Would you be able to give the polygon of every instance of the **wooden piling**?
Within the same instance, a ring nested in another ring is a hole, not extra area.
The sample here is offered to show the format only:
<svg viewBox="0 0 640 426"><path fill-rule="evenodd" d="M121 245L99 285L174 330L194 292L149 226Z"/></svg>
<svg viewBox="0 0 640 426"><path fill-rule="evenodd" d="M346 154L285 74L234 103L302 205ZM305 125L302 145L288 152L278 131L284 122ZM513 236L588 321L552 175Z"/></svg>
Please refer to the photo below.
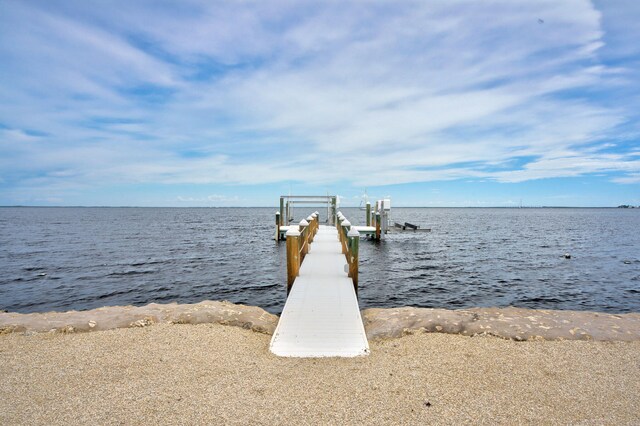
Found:
<svg viewBox="0 0 640 426"><path fill-rule="evenodd" d="M276 228L275 240L278 241L280 240L280 224L281 226L280 217L280 212L276 212L275 216Z"/></svg>
<svg viewBox="0 0 640 426"><path fill-rule="evenodd" d="M279 212L281 213L279 225L280 224L281 226L285 224L283 222L284 216L283 218L284 206L284 198L282 197L280 197L280 208Z"/></svg>
<svg viewBox="0 0 640 426"><path fill-rule="evenodd" d="M352 278L356 295L357 297L358 291L358 274L359 252L359 245L360 233L356 229L352 229L347 233L349 244L348 252L349 260L349 272L348 276Z"/></svg>
<svg viewBox="0 0 640 426"><path fill-rule="evenodd" d="M381 234L381 216L379 212L376 212L375 218L376 234L376 240L380 240Z"/></svg>
<svg viewBox="0 0 640 426"><path fill-rule="evenodd" d="M339 229L339 232L341 237L342 249L342 253L346 255L348 254L348 240L347 235L349 231L351 228L351 223L345 218L341 221L341 225Z"/></svg>
<svg viewBox="0 0 640 426"><path fill-rule="evenodd" d="M309 234L308 238L309 244L313 242L313 238L315 234L315 230L316 222L314 216L315 215L311 215L307 217L307 221L309 224Z"/></svg>
<svg viewBox="0 0 640 426"><path fill-rule="evenodd" d="M301 264L309 249L309 223L304 219L299 222L299 231L301 235L300 248L300 262Z"/></svg>
<svg viewBox="0 0 640 426"><path fill-rule="evenodd" d="M371 206L370 202L367 202L366 205L366 226L371 226Z"/></svg>
<svg viewBox="0 0 640 426"><path fill-rule="evenodd" d="M338 208L337 203L337 198L338 197L334 196L332 198L331 204L332 202L331 211L331 222L335 224L337 222L336 218L337 208Z"/></svg>
<svg viewBox="0 0 640 426"><path fill-rule="evenodd" d="M286 203L286 220L285 218L286 225L289 225L291 220L290 202L288 200Z"/></svg>
<svg viewBox="0 0 640 426"><path fill-rule="evenodd" d="M319 227L319 216L318 212L314 212L312 216L314 219L314 229L313 236L316 237L314 236L318 233Z"/></svg>
<svg viewBox="0 0 640 426"><path fill-rule="evenodd" d="M300 232L293 229L289 229L286 234L287 269L287 296L290 292L293 284L299 273L300 265L300 256L299 249L300 251L299 242Z"/></svg>

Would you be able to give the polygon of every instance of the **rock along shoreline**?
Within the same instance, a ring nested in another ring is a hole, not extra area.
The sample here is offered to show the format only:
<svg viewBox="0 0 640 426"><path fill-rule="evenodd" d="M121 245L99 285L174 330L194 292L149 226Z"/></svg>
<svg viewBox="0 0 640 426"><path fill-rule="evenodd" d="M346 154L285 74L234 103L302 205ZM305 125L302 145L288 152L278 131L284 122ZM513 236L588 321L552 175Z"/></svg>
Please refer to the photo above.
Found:
<svg viewBox="0 0 640 426"><path fill-rule="evenodd" d="M368 340L390 339L421 332L455 334L468 336L487 335L518 341L538 340L640 341L640 313L613 314L583 311L539 310L509 307L505 308L474 308L455 310L408 307L393 308L369 308L361 311ZM53 312L24 314L8 312L0 313L0 334L17 333L73 333L148 326L159 323L180 324L192 324L213 323L240 327L264 334L273 334L280 318L258 307L234 304L226 301L204 301L194 304L151 304L139 307L131 306L110 306L84 311Z"/></svg>

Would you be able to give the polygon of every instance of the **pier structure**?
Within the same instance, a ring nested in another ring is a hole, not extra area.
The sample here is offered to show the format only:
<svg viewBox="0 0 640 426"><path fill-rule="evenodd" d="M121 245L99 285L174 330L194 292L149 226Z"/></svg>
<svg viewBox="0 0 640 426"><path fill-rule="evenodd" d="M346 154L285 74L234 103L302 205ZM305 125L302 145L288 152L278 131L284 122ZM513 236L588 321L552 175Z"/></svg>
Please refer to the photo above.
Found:
<svg viewBox="0 0 640 426"><path fill-rule="evenodd" d="M287 300L270 344L270 351L278 356L295 357L351 357L368 355L369 348L357 300L358 276L358 258L360 234L340 212L336 212L333 226L319 224L319 212L315 212L295 226L290 226L285 235L287 244Z"/></svg>
<svg viewBox="0 0 640 426"><path fill-rule="evenodd" d="M360 237L365 236L377 242L390 230L418 230L418 226L406 223L392 228L390 218L391 199L378 200L374 207L367 201L365 208L365 226L355 226L338 210L339 196L322 196L280 196L280 211L276 212L275 221L276 226L275 239L279 241L286 238L287 266L287 300L270 344L270 351L278 356L297 357L348 357L368 355L369 349L357 300L359 279L359 251ZM326 205L327 213L326 224L320 224L320 214L316 211L295 225L292 207L296 204Z"/></svg>
<svg viewBox="0 0 640 426"><path fill-rule="evenodd" d="M295 221L293 208L297 205L312 205L316 206L320 205L326 207L326 218L325 223L332 226L336 226L339 222L338 212L339 204L339 198L337 195L315 196L302 196L282 195L280 198L280 210L275 213L275 240L284 240L288 231L297 229L299 225L291 222ZM369 202L366 203L366 214L365 219L366 225L358 226L353 227L361 234L376 240L380 240L389 230L389 222L390 200L385 198L384 200L378 200L373 208Z"/></svg>

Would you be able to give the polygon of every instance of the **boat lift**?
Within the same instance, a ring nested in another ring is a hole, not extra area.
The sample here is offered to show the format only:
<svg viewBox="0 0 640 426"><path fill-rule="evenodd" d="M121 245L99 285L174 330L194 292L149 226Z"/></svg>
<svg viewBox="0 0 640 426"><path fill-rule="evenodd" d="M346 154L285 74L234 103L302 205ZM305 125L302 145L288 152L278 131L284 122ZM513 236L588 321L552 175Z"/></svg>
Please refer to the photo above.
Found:
<svg viewBox="0 0 640 426"><path fill-rule="evenodd" d="M317 196L281 195L280 200L280 209L276 214L276 227L275 240L284 240L287 231L291 228L299 228L295 222L293 208L298 205L326 206L327 218L325 223L333 227L341 221L339 210L339 197L335 195ZM422 228L407 222L403 224L391 221L391 201L388 197L376 201L374 205L367 201L366 206L366 226L353 226L363 236L379 240L386 234L405 231L414 232L424 231L428 232L432 229Z"/></svg>
<svg viewBox="0 0 640 426"><path fill-rule="evenodd" d="M280 226L285 226L294 221L294 217L293 210L294 206L302 204L318 206L319 205L326 205L327 216L326 223L335 226L336 222L336 217L339 206L339 199L337 195L315 196L304 196L282 195L280 198Z"/></svg>

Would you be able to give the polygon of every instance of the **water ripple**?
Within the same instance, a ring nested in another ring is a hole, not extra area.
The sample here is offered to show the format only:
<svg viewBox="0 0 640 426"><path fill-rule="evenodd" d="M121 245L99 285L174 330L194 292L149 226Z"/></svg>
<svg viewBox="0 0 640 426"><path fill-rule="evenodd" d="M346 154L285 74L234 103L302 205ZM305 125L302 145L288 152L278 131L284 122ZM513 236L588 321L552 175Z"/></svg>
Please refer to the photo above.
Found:
<svg viewBox="0 0 640 426"><path fill-rule="evenodd" d="M279 314L285 301L286 270L284 244L273 242L273 209L53 208L0 208L0 309L23 312L95 308L100 306L170 302L191 303L210 298L260 306ZM394 209L394 220L411 222L433 229L431 233L403 233L388 235L385 242L363 241L360 245L360 307L416 306L450 308L478 306L516 306L553 309L579 309L614 312L640 311L640 232L640 211L621 209ZM342 209L354 224L362 224L362 213L357 209ZM306 217L307 212L299 212L296 217ZM564 253L571 253L571 259L564 259Z"/></svg>

